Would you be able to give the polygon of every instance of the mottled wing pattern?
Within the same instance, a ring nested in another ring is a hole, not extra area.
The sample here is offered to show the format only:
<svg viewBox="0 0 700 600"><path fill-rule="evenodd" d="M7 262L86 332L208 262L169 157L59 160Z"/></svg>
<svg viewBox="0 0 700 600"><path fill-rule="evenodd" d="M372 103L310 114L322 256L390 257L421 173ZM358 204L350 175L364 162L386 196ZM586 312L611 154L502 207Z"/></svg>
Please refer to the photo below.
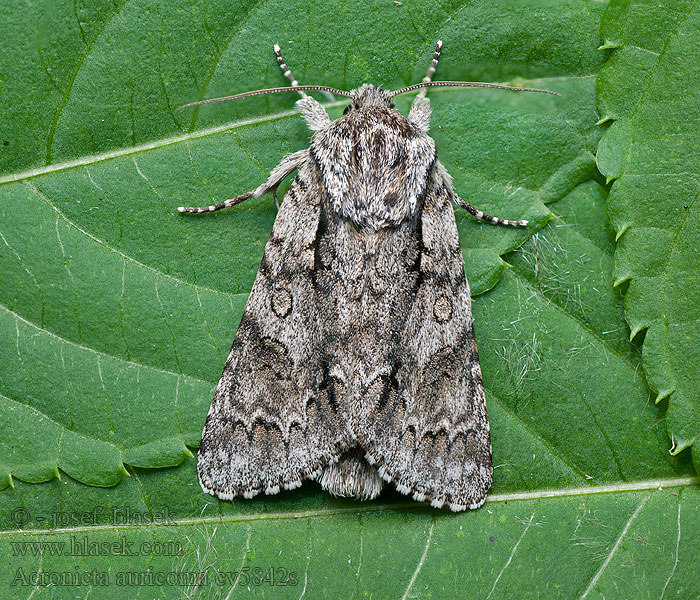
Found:
<svg viewBox="0 0 700 600"><path fill-rule="evenodd" d="M347 429L322 383L323 371L320 361L317 309L312 281L320 207L318 190L321 185L317 168L313 163L307 163L292 183L278 214L254 284L206 421L199 453L198 468L202 489L225 500L240 496L251 497L262 491L272 493L299 486L304 478L313 478L346 447Z"/></svg>
<svg viewBox="0 0 700 600"><path fill-rule="evenodd" d="M437 507L446 505L455 511L482 505L492 479L491 447L483 387L474 334L469 293L453 210L443 181L434 169L415 231L419 239L418 282L412 304L405 318L401 337L395 351L392 374L385 378L381 396L368 399L374 406L372 410L363 411L363 422L358 425L358 437L366 452L366 459L376 467L383 478L394 483L400 492L413 495L416 500L430 502Z"/></svg>

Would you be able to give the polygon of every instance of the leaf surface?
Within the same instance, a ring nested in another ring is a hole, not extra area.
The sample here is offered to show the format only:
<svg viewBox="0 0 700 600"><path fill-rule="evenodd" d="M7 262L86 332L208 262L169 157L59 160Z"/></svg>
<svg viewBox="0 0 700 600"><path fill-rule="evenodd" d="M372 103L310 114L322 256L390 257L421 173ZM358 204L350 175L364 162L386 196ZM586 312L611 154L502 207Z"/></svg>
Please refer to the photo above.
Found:
<svg viewBox="0 0 700 600"><path fill-rule="evenodd" d="M629 282L625 302L626 317L634 336L644 329L644 371L658 402L668 397L667 427L674 454L690 447L696 469L700 467L700 453L697 442L700 432L700 337L696 331L700 323L700 266L697 249L700 244L700 225L697 198L700 191L698 176L700 169L698 75L695 49L700 41L700 10L695 2L674 1L653 7L643 2L613 1L603 20L602 31L607 46L615 49L598 78L598 105L603 119L614 121L599 145L598 166L613 183L608 202L608 213L619 240L615 255L615 284Z"/></svg>
<svg viewBox="0 0 700 600"><path fill-rule="evenodd" d="M613 287L613 234L606 226L604 189L595 181L594 154L600 136L593 84L606 55L596 51L602 3L583 1L340 3L174 1L164 4L128 1L11 6L2 45L3 79L0 97L9 146L1 146L0 227L2 358L8 367L0 372L0 474L8 488L0 494L0 544L7 559L0 567L2 598L80 597L139 598L332 597L461 598L526 598L697 597L698 482L684 456L670 457L662 410L650 401L637 345L628 341L621 296ZM394 88L421 80L437 37L445 42L439 77L526 83L561 91L566 98L481 91L433 92L432 135L462 197L492 214L533 220L526 232L479 225L461 210L456 212L469 277L494 447L494 487L484 508L461 514L432 510L387 489L376 502L360 503L329 497L315 485L252 501L221 502L202 493L186 445L195 445L274 218L272 199L256 199L225 213L188 219L174 213L177 205L209 204L255 187L284 154L306 146L309 138L289 96L267 96L180 114L171 109L187 101L283 83L269 48L279 41L299 81L351 88L367 80ZM60 578L88 573L80 586Z"/></svg>
<svg viewBox="0 0 700 600"><path fill-rule="evenodd" d="M51 597L51 587L22 583L36 573L88 573L91 578L81 589L128 599L139 593L138 582L163 598L310 597L362 597L511 598L515 588L521 598L688 598L700 592L697 564L698 535L694 524L700 516L699 481L689 465L666 453L667 438L639 371L639 353L625 335L620 294L612 287L613 232L606 231L605 194L598 184L588 181L551 207L557 218L507 259L513 264L496 287L473 301L484 374L494 447L494 486L482 510L456 514L425 507L387 489L375 502L352 502L328 496L313 482L293 491L247 501L221 502L200 492L193 457L169 469L133 469L118 485L108 488L87 487L68 478L37 485L19 482L0 497L0 543L12 560L0 566L0 581L15 582L12 597Z"/></svg>
<svg viewBox="0 0 700 600"><path fill-rule="evenodd" d="M57 2L45 13L13 7L10 21L38 31L36 36L5 47L10 58L0 93L0 106L12 134L0 149L0 267L0 330L7 341L0 349L6 368L0 375L0 486L10 485L12 476L28 481L45 481L61 470L83 482L103 486L117 483L126 464L150 468L178 464L199 441L203 422L274 221L275 207L271 197L256 199L223 213L191 217L176 213L179 205L208 205L256 187L284 155L309 145L309 135L290 95L265 96L175 113L173 108L191 100L284 83L270 48L278 40L299 81L349 88L370 80L393 89L422 78L438 36L446 40L439 73L442 79L488 79L548 87L568 95L565 99L543 94L518 94L489 90L435 91L432 134L461 196L487 212L507 218L527 218L532 224L526 231L478 224L461 210L457 215L473 295L495 286L505 265L501 256L519 245L551 218L545 203L556 200L593 175L597 129L593 97L594 75L603 58L596 53L593 33L602 10L593 2L583 11L563 3L534 2L503 15L505 4L376 4L373 37L355 17L368 7L319 3L299 8L310 21L280 28L266 27L291 7L270 0L231 8L227 2L172 3L162 6L131 0L123 3L87 6ZM379 33L389 25L407 32L404 40L392 43ZM327 18L332 24L322 45L313 33ZM326 101L335 119L345 103ZM478 22L494 23L493 30L474 29ZM411 99L403 97L398 106L405 114ZM571 35L561 36L561 23L573 27ZM40 96L42 111L32 102Z"/></svg>

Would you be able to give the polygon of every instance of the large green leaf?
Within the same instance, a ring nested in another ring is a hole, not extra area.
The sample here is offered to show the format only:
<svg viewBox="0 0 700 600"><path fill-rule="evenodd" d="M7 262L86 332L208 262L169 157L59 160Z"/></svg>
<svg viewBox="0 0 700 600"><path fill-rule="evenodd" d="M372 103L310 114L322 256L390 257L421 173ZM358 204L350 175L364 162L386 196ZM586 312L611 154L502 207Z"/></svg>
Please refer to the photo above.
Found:
<svg viewBox="0 0 700 600"><path fill-rule="evenodd" d="M445 39L440 78L518 81L563 92L567 97L478 90L433 93L433 132L441 156L462 195L493 215L530 219L529 230L496 228L459 214L462 245L474 295L495 286L505 265L500 256L523 242L550 217L545 203L558 199L595 173L594 151L599 137L593 100L594 76L604 57L595 51L601 6L592 1L579 8L563 2L536 2L517 7L483 2L442 6L427 2L402 6L376 4L371 32L357 15L369 7L315 2L298 31L267 27L294 8L287 3L265 2L232 10L227 2L159 6L133 1L116 6L81 8L72 2L56 3L41 17L18 6L11 9L14 32L35 28L38 36L11 44L0 104L13 133L0 153L6 173L0 180L0 262L0 330L7 341L0 350L6 368L0 376L0 486L10 485L12 476L31 482L45 481L61 470L86 483L111 486L121 478L125 464L146 467L179 464L199 440L204 418L274 219L274 202L268 197L249 201L233 210L198 218L179 216L176 206L208 204L256 187L285 153L307 146L309 135L288 94L174 114L168 107L205 96L284 83L271 50L272 41L280 41L300 81L351 87L368 80L396 87L423 77L436 38ZM389 40L380 33L390 26L405 33L402 41ZM37 96L43 98L42 112L30 103ZM339 115L342 103L333 102L332 115ZM403 98L399 106L405 112L411 99ZM326 18L333 26L315 27ZM324 30L323 44L315 33Z"/></svg>
<svg viewBox="0 0 700 600"><path fill-rule="evenodd" d="M249 501L220 502L200 492L193 458L171 469L130 469L131 475L112 488L92 488L67 479L36 485L20 482L0 496L0 546L11 559L0 567L0 580L11 598L88 596L131 599L144 591L128 581L148 582L146 597L173 598L301 597L394 598L691 598L699 594L697 521L700 516L699 479L689 476L689 468L665 451L667 440L638 370L638 351L627 342L621 314L621 300L612 286L612 233L605 227L605 194L596 183L588 182L551 207L559 217L508 259L515 266L494 289L474 300L485 381L489 381L488 406L493 426L495 471L493 489L483 509L457 515L420 505L388 490L376 502L355 503L327 496L312 482L295 491ZM93 573L82 587L45 584L60 577L56 573ZM274 586L262 577L272 569L278 584L291 576L293 585Z"/></svg>
<svg viewBox="0 0 700 600"><path fill-rule="evenodd" d="M699 595L697 521L700 511L696 481L683 457L670 457L662 413L649 399L636 346L630 343L612 273L613 240L604 216L605 191L595 181L593 154L600 136L594 102L594 79L606 56L595 51L603 4L590 1L465 2L281 3L172 2L162 6L131 0L117 4L52 3L48 14L29 2L8 8L0 97L9 146L0 146L4 169L0 195L2 347L6 368L0 374L0 459L4 481L15 486L0 493L0 542L8 559L0 568L1 597L213 598L258 597L534 598L691 597ZM182 114L169 109L188 100L283 83L268 47L280 41L300 81L349 87L366 80L393 87L421 79L437 37L446 41L440 78L527 82L566 93L566 99L487 92L433 93L433 136L462 196L492 213L534 220L526 233L477 224L459 210L457 214L473 300L494 448L494 487L483 510L455 515L423 506L387 489L376 503L355 503L328 497L312 482L294 491L248 501L222 502L202 494L185 443L194 446L275 215L271 199L253 200L227 213L187 219L173 212L181 204L208 204L256 186L284 153L303 147L309 138L288 97L266 97ZM147 582L144 587L118 585L118 573L199 573L232 572L225 585ZM244 579L241 569L257 569L295 572L297 584L284 587ZM57 573L106 572L110 585L94 580L80 587L51 582ZM48 551L17 542L74 543ZM82 481L111 487L90 487L58 473L58 468Z"/></svg>
<svg viewBox="0 0 700 600"><path fill-rule="evenodd" d="M675 454L691 446L695 467L700 470L700 380L697 373L700 368L700 263L697 250L700 245L700 213L697 198L700 191L700 100L696 92L700 83L696 50L700 41L700 9L695 1L675 0L659 4L630 1L613 1L601 25L606 46L615 49L598 80L598 103L603 119L614 121L600 145L597 164L608 179L614 179L607 210L619 240L615 256L615 284L630 281L624 306L633 336L646 328L644 343L644 369L650 386L656 393L656 402L668 397L667 426Z"/></svg>

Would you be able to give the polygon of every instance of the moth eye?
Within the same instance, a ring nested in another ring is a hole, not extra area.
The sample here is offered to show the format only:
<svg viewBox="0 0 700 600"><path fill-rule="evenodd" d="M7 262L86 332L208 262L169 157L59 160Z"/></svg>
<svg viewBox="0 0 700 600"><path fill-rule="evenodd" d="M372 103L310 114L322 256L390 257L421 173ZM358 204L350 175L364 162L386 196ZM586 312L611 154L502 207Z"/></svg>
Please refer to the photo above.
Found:
<svg viewBox="0 0 700 600"><path fill-rule="evenodd" d="M347 115L350 111L352 107L351 103L350 105L346 106L346 107L343 112L344 115Z"/></svg>

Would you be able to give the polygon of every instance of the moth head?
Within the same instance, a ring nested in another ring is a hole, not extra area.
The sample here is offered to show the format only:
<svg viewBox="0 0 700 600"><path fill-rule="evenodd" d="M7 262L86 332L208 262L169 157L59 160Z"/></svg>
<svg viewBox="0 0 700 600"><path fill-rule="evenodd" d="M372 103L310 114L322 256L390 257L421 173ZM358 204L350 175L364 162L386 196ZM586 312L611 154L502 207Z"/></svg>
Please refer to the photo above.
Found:
<svg viewBox="0 0 700 600"><path fill-rule="evenodd" d="M345 108L344 115L354 110L359 110L367 108L376 108L380 107L393 109L395 105L392 99L392 94L378 87L368 84L365 84L350 92L352 103Z"/></svg>

